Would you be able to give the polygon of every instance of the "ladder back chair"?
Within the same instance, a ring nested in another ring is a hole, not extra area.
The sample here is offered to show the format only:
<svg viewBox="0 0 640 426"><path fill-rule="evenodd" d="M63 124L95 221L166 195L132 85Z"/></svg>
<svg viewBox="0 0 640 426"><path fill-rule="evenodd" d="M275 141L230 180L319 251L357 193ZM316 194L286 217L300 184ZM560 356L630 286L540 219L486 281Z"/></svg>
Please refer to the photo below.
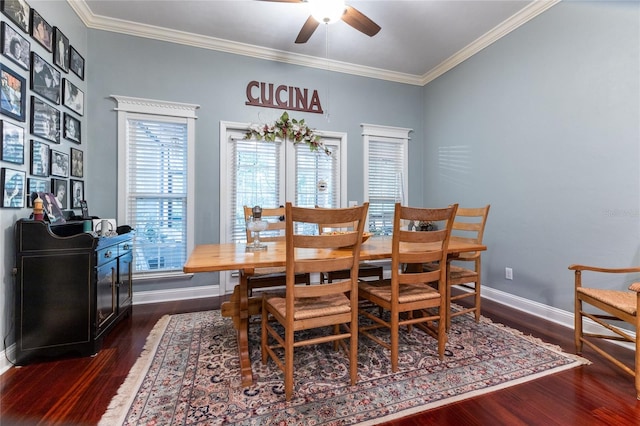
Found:
<svg viewBox="0 0 640 426"><path fill-rule="evenodd" d="M395 207L392 243L392 255L391 278L379 281L362 281L359 285L359 296L389 312L389 318L372 313L368 307L361 307L360 314L371 320L371 325L360 326L360 333L391 351L391 370L396 373L398 367L399 343L399 328L407 325L410 332L412 324L420 328L437 339L439 359L443 359L447 339L445 325L447 305L446 300L446 275L447 251L453 223L457 208L457 204L444 208L418 208L401 206L398 202ZM412 232L401 228L401 221L434 221L440 225L438 230L426 232ZM373 334L372 331L379 328L389 328L391 338L387 341ZM405 269L404 265L421 265L425 262L432 263L432 269L426 271ZM432 287L431 283L437 283L437 288Z"/></svg>
<svg viewBox="0 0 640 426"><path fill-rule="evenodd" d="M449 309L447 314L446 327L447 332L449 331L452 317L465 314L474 311L475 321L479 322L481 314L481 252L462 253L456 258L448 259L449 275L446 289ZM480 208L458 208L452 230L451 241L459 241L482 244L483 236L490 207L490 204ZM473 298L473 303L471 307L455 311L451 310L451 303L457 300ZM452 286L460 286L464 291L452 297L451 290ZM458 262L473 263L468 267L464 267L457 264Z"/></svg>
<svg viewBox="0 0 640 426"><path fill-rule="evenodd" d="M576 353L581 355L584 343L596 352L630 375L635 378L636 398L640 400L640 345L637 334L640 329L640 317L638 313L640 306L640 282L636 282L630 285L627 291L583 286L582 277L585 271L607 274L635 274L640 273L640 267L624 268L604 268L574 264L568 267L574 271L575 293L575 323L574 334ZM616 357L603 343L608 340L634 343L635 353L634 366L629 366ZM611 332L606 334L585 331L583 321L586 317ZM634 334L629 333L626 329L619 327L622 323L630 324ZM636 274L633 279L639 279Z"/></svg>
<svg viewBox="0 0 640 426"><path fill-rule="evenodd" d="M360 279L367 277L376 277L381 281L383 278L383 266L364 262L360 262L359 271L358 275ZM357 222L350 222L346 223L319 224L319 234L339 231L338 232L353 230L357 229ZM326 282L331 283L335 280L348 278L350 274L350 270L342 270L340 271L336 271L324 272L320 274L320 283ZM317 205L316 208L320 208Z"/></svg>
<svg viewBox="0 0 640 426"><path fill-rule="evenodd" d="M273 287L284 287L286 283L285 267L274 267L272 268L256 268L252 274L247 275L247 289L250 297L253 293L253 289L261 289ZM277 241L285 241L285 220L284 222L285 210L284 206L276 208L262 208L262 218L267 224L266 230L260 232L260 241L264 242ZM296 283L310 285L310 278L309 274L298 274L296 277ZM245 222L249 220L253 214L252 207L244 206L244 212ZM253 243L254 239L252 232L246 227L246 232L247 244Z"/></svg>
<svg viewBox="0 0 640 426"><path fill-rule="evenodd" d="M291 401L294 385L294 348L332 342L335 350L340 346L349 353L349 374L351 386L357 383L358 308L358 268L363 229L368 207L367 203L361 206L341 209L322 209L295 207L287 202L285 215L286 229L286 290L284 295L264 292L262 301L261 361L265 365L270 357L284 373L285 396L287 401ZM296 225L305 224L314 225L314 233L320 223L352 222L357 221L358 225L355 231L330 235L305 235L296 233ZM347 279L321 285L296 285L295 276L302 273L309 273L350 269L350 275ZM307 340L301 339L298 330L319 329ZM281 331L273 325L278 322L285 330ZM345 342L346 338L350 342L348 350Z"/></svg>

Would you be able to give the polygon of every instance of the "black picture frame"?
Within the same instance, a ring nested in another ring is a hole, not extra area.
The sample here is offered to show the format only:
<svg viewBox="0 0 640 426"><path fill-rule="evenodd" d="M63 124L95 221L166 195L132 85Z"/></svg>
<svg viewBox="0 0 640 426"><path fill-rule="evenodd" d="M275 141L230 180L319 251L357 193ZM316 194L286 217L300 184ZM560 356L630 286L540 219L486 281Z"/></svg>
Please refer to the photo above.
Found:
<svg viewBox="0 0 640 426"><path fill-rule="evenodd" d="M54 195L54 200L60 210L64 210L68 208L68 190L68 179L62 179L52 178L51 181L51 190Z"/></svg>
<svg viewBox="0 0 640 426"><path fill-rule="evenodd" d="M83 161L83 151L72 147L70 150L71 161L71 165L70 176L73 177L83 178L83 168L84 170Z"/></svg>
<svg viewBox="0 0 640 426"><path fill-rule="evenodd" d="M30 85L31 90L35 93L56 104L60 104L61 82L61 74L54 66L50 64L35 52L31 52L32 62Z"/></svg>
<svg viewBox="0 0 640 426"><path fill-rule="evenodd" d="M58 150L50 149L50 176L62 177L66 178L69 177L69 155ZM51 188L54 189L54 187Z"/></svg>
<svg viewBox="0 0 640 426"><path fill-rule="evenodd" d="M44 192L50 192L50 182L46 179L28 177L27 180L27 194L26 192L27 207L33 207L32 197L31 195L35 193Z"/></svg>
<svg viewBox="0 0 640 426"><path fill-rule="evenodd" d="M24 150L25 132L23 128L5 120L0 120L0 126L2 138L1 142L2 148L0 155L0 160L7 162L18 164L24 164Z"/></svg>
<svg viewBox="0 0 640 426"><path fill-rule="evenodd" d="M85 115L84 114L84 92L71 82L65 78L63 80L63 105L81 116Z"/></svg>
<svg viewBox="0 0 640 426"><path fill-rule="evenodd" d="M49 141L59 144L60 142L60 111L34 96L31 96L31 134L41 137Z"/></svg>
<svg viewBox="0 0 640 426"><path fill-rule="evenodd" d="M79 52L72 46L70 48L69 67L70 71L77 75L80 79L84 81L85 67L85 61L83 56L81 56Z"/></svg>
<svg viewBox="0 0 640 426"><path fill-rule="evenodd" d="M90 219L87 202L84 200L83 199L80 203L81 213L81 217L84 219Z"/></svg>
<svg viewBox="0 0 640 426"><path fill-rule="evenodd" d="M70 114L65 112L63 116L64 124L63 130L63 134L64 138L72 142L79 144L81 143L81 122L76 118Z"/></svg>
<svg viewBox="0 0 640 426"><path fill-rule="evenodd" d="M4 65L0 63L0 81L1 85L0 94L0 113L19 121L25 122L26 100L26 79Z"/></svg>
<svg viewBox="0 0 640 426"><path fill-rule="evenodd" d="M30 170L30 174L34 176L44 177L48 177L50 168L49 164L50 158L50 149L48 144L37 140L31 140L30 161L31 161Z"/></svg>
<svg viewBox="0 0 640 426"><path fill-rule="evenodd" d="M25 199L24 192L26 181L26 174L24 171L7 168L2 168L0 175L0 185L3 189L3 193L2 208L24 208L25 204Z"/></svg>
<svg viewBox="0 0 640 426"><path fill-rule="evenodd" d="M69 70L69 51L70 45L69 40L60 29L59 27L54 27L53 59L53 63L61 69L67 74Z"/></svg>
<svg viewBox="0 0 640 426"><path fill-rule="evenodd" d="M30 16L30 5L24 0L2 0L0 4L3 13L26 34L29 34L30 24L29 20Z"/></svg>
<svg viewBox="0 0 640 426"><path fill-rule="evenodd" d="M0 36L2 51L2 55L8 58L22 68L26 70L30 69L30 60L29 56L31 43L5 22L2 22L0 29Z"/></svg>
<svg viewBox="0 0 640 426"><path fill-rule="evenodd" d="M38 193L38 195L43 201L43 205L44 213L48 221L53 224L58 224L65 223L66 221L62 212L61 208L59 208L55 198L54 194L50 192L44 192L42 193Z"/></svg>
<svg viewBox="0 0 640 426"><path fill-rule="evenodd" d="M41 16L39 12L32 8L31 10L30 23L31 29L30 33L32 37L36 41L49 52L52 52L53 44L53 27Z"/></svg>
<svg viewBox="0 0 640 426"><path fill-rule="evenodd" d="M70 209L82 209L82 201L84 201L84 181L71 179L70 182L71 190Z"/></svg>

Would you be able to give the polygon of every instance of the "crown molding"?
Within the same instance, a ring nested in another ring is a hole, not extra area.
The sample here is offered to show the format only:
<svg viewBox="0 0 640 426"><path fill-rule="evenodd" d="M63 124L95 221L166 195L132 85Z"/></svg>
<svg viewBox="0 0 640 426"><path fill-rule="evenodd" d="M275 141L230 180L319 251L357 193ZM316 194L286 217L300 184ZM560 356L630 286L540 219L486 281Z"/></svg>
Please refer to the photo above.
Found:
<svg viewBox="0 0 640 426"><path fill-rule="evenodd" d="M422 76L421 81L421 85L425 85L437 78L469 58L521 26L536 17L561 1L562 0L535 0L535 1L471 43L444 61L439 65Z"/></svg>
<svg viewBox="0 0 640 426"><path fill-rule="evenodd" d="M419 86L423 86L456 66L561 1L562 0L537 0L459 51L433 69L422 75L415 75L320 58L267 48L175 30L147 25L93 14L84 0L67 0L69 5L88 28L113 32L223 52L256 58L359 76Z"/></svg>

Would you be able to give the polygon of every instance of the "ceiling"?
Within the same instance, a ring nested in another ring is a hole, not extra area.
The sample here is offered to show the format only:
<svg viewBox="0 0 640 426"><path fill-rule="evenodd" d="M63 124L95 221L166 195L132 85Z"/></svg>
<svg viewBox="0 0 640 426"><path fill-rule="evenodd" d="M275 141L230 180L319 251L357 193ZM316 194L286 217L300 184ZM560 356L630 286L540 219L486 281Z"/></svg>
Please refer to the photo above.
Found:
<svg viewBox="0 0 640 426"><path fill-rule="evenodd" d="M464 0L346 0L347 4L357 9L383 28L374 38L365 35L341 21L330 25L321 24L306 44L295 44L294 40L309 15L308 3L276 2L253 0L126 0L67 0L87 27L117 32L261 58L411 84L424 85L503 36L548 9L559 1L500 0L496 1Z"/></svg>

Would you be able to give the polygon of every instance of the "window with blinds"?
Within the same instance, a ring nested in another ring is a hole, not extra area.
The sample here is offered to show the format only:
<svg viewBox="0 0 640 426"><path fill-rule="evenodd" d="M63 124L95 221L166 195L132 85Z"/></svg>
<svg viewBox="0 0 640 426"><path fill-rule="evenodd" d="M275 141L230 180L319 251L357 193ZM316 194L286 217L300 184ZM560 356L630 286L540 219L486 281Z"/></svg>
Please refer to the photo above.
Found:
<svg viewBox="0 0 640 426"><path fill-rule="evenodd" d="M277 207L282 204L281 200L282 190L282 159L284 155L281 142L270 142L232 138L229 161L230 167L231 184L230 193L231 238L232 242L246 242L246 225L244 215L244 206L252 206L258 205L266 208ZM267 236L267 231L262 235Z"/></svg>
<svg viewBox="0 0 640 426"><path fill-rule="evenodd" d="M135 271L172 271L181 270L186 260L186 244L187 168L187 124L144 119L131 119L127 121L129 161L128 167L126 223L137 229L134 247Z"/></svg>
<svg viewBox="0 0 640 426"><path fill-rule="evenodd" d="M406 129L368 125L362 125L363 129L365 153L365 193L369 202L368 219L368 230L375 235L391 235L393 228L394 207L396 202L407 203L405 195L407 186L408 142L408 134L411 129Z"/></svg>
<svg viewBox="0 0 640 426"><path fill-rule="evenodd" d="M194 177L195 113L196 105L132 98L121 96L112 96L118 101L118 223L130 225L135 230L133 271L137 277L182 274L182 268L193 245L193 221Z"/></svg>

